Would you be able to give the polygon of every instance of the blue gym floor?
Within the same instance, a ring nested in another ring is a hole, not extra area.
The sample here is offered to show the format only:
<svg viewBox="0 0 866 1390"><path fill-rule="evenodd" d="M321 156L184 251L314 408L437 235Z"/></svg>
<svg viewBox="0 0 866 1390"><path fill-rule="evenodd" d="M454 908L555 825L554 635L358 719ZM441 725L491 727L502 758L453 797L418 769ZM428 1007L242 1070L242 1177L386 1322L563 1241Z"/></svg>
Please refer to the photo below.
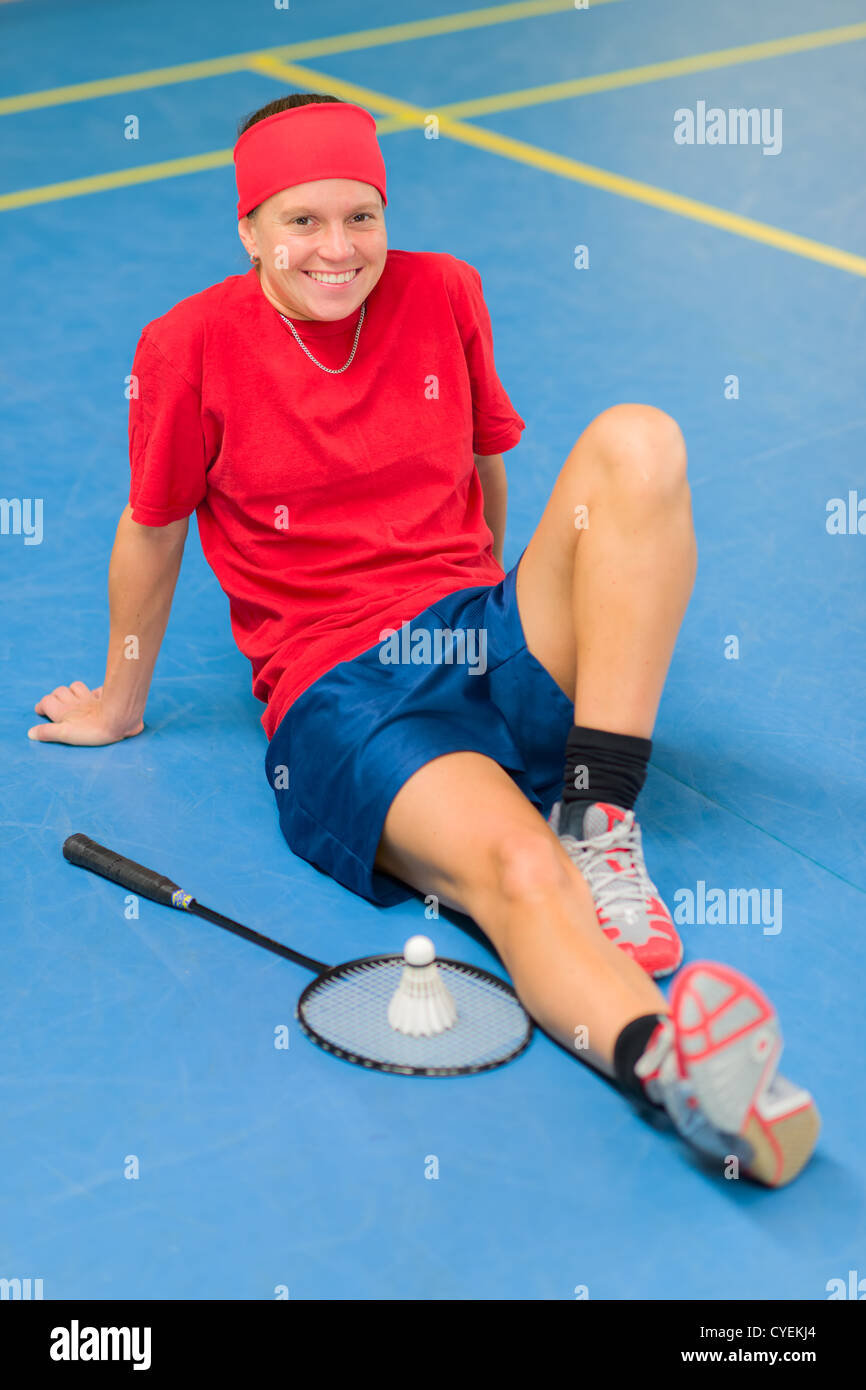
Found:
<svg viewBox="0 0 866 1390"><path fill-rule="evenodd" d="M528 429L507 460L510 491L506 568L526 545L573 440L595 413L620 400L650 401L680 419L689 448L700 570L661 706L651 772L639 805L649 867L667 900L696 885L782 891L781 931L755 923L682 926L688 959L717 957L751 974L776 1002L787 1042L782 1070L815 1093L825 1123L815 1158L796 1182L778 1193L709 1175L673 1135L648 1128L611 1087L540 1034L516 1063L483 1076L428 1082L365 1072L329 1057L306 1041L292 1015L307 972L209 926L141 900L139 920L125 920L123 890L65 864L61 842L79 830L171 876L204 902L327 962L393 949L425 924L422 901L378 911L291 855L281 836L263 767L265 743L247 664L231 643L227 602L203 560L193 526L141 737L94 751L28 742L34 702L60 683L102 683L107 632L107 560L128 487L126 378L141 328L182 298L244 269L230 165L89 191L0 200L6 328L0 340L4 496L45 500L42 544L1 534L3 1004L0 1167L0 1277L42 1279L45 1298L272 1299L281 1287L294 1299L572 1299L581 1285L592 1299L825 1298L828 1279L866 1276L864 1049L866 842L866 534L828 534L829 499L866 498L864 93L866 4L855 0L610 0L585 12L551 4L418 36L400 33L298 58L329 92L328 76L435 111L453 103L861 23L863 36L667 76L463 117L484 130L808 240L815 252L622 192L447 136L426 142L416 129L383 131L391 247L450 251L480 269L493 321L499 372ZM226 0L125 6L36 0L0 5L0 91L10 97L455 13L460 0L294 1L288 11ZM230 148L240 117L297 85L248 69L117 92L2 105L3 190L14 193ZM783 109L783 151L675 144L673 112L697 104ZM440 953L502 969L476 930L445 915L431 927ZM140 118L140 140L123 140L128 115ZM574 246L589 247L589 268L573 268ZM288 1051L273 1047L281 1024L291 1027ZM739 378L739 399L725 399L727 376Z"/></svg>

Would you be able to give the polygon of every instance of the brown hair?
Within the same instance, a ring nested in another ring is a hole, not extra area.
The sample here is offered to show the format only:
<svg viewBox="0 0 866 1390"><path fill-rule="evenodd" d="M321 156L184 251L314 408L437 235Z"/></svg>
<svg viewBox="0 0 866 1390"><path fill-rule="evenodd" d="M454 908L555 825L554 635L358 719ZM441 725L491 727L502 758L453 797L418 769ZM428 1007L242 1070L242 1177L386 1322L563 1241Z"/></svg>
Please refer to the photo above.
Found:
<svg viewBox="0 0 866 1390"><path fill-rule="evenodd" d="M343 101L335 96L311 93L293 93L287 96L278 98L270 102L247 117L242 118L238 128L238 138L256 123L282 111L316 103L329 103Z"/></svg>

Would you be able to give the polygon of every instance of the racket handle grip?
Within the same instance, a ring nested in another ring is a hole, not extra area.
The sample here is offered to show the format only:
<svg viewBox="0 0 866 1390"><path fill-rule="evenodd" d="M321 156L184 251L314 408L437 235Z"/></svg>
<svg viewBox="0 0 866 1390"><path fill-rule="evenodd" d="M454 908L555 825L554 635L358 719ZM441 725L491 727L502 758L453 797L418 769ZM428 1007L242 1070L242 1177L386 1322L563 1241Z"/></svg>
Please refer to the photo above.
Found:
<svg viewBox="0 0 866 1390"><path fill-rule="evenodd" d="M162 905L174 906L173 894L182 891L171 880L95 842L82 833L76 833L66 839L62 848L63 855L70 863L85 868Z"/></svg>

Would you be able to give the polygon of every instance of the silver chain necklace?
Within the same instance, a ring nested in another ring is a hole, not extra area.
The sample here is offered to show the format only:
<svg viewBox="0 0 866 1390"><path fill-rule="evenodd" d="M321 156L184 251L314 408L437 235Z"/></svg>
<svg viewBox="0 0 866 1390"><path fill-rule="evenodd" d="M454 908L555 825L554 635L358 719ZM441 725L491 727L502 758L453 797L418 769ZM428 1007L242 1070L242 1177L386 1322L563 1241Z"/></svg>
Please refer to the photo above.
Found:
<svg viewBox="0 0 866 1390"><path fill-rule="evenodd" d="M349 357L343 367L336 369L326 367L315 358L303 342L291 321L280 313L280 317L289 328L302 349L312 362L322 370L330 374L339 374L345 371L353 360L358 344L361 328L364 321L366 306L365 301L361 307L361 311L355 334L353 346Z"/></svg>

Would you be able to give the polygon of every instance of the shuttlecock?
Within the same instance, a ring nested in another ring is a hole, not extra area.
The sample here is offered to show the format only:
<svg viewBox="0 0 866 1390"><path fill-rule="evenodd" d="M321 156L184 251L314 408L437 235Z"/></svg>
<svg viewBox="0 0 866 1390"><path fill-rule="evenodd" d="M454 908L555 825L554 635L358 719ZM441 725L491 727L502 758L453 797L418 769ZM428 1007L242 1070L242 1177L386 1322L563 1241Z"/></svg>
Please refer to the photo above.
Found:
<svg viewBox="0 0 866 1390"><path fill-rule="evenodd" d="M399 986L392 997L388 1010L388 1021L395 1030L411 1036L434 1036L450 1028L457 1019L457 1008L435 962L435 950L433 942L427 936L415 935L407 941L404 948L404 966Z"/></svg>

